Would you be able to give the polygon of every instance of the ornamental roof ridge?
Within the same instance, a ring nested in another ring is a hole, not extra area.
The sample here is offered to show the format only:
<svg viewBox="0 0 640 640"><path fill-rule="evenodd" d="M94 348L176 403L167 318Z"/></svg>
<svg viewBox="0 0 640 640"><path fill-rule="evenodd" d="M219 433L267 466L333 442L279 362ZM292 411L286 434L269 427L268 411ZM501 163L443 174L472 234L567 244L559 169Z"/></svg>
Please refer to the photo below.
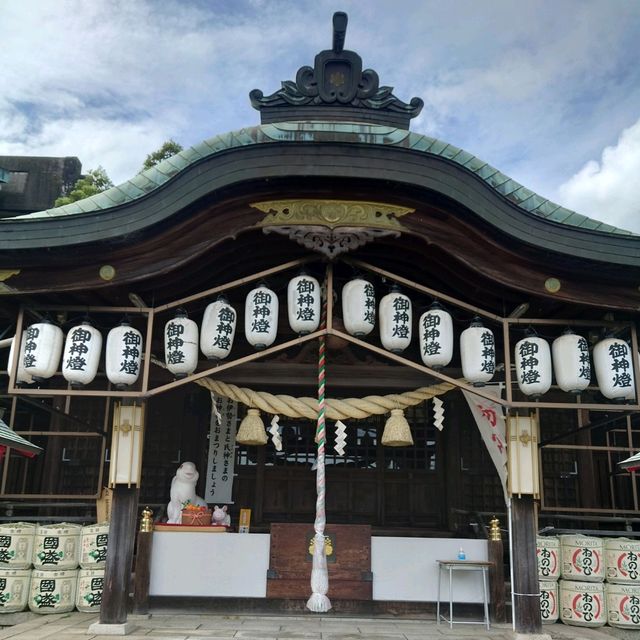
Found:
<svg viewBox="0 0 640 640"><path fill-rule="evenodd" d="M138 174L128 181L88 198L59 207L10 218L0 219L0 225L15 222L26 222L101 212L146 197L192 166L218 153L247 146L270 143L317 143L334 142L402 148L442 158L469 171L509 202L524 212L555 223L579 229L623 236L640 237L640 235L593 219L561 206L533 192L494 167L460 148L435 138L396 127L362 123L325 121L321 122L284 122L265 124L241 129L212 137L177 154Z"/></svg>
<svg viewBox="0 0 640 640"><path fill-rule="evenodd" d="M371 69L363 69L362 58L355 52L344 49L348 18L345 12L336 12L333 16L333 41L331 49L321 51L315 56L314 67L304 66L299 68L294 81L282 81L280 89L268 96L258 89L252 90L249 95L251 105L260 112L262 124L284 121L321 120L361 121L378 124L390 124L408 129L410 120L418 115L424 106L423 99L414 96L408 104L393 95L393 86L380 86L378 73Z"/></svg>

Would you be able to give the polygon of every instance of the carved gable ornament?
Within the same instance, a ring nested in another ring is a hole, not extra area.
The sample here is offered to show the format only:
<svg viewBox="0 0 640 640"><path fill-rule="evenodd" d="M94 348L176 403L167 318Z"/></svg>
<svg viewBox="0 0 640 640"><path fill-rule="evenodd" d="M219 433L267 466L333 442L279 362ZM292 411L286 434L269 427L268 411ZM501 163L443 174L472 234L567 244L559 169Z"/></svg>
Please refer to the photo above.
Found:
<svg viewBox="0 0 640 640"><path fill-rule="evenodd" d="M317 120L365 122L392 126L408 129L410 120L419 114L424 104L422 99L414 96L408 104L393 95L393 87L379 85L379 75L372 69L362 69L362 59L357 53L344 49L348 18L345 12L336 12L333 17L333 49L322 51L316 55L313 67L303 66L298 70L295 81L283 81L281 89L266 97L258 88L251 91L249 95L252 106L261 112L261 123L265 124L282 121Z"/></svg>
<svg viewBox="0 0 640 640"><path fill-rule="evenodd" d="M354 250L367 243L383 237L398 237L403 229L398 218L415 210L410 208L375 202L309 199L301 200L284 200L252 203L251 206L267 214L258 225L266 233L276 233L283 235L309 249L323 254L332 259L341 254Z"/></svg>

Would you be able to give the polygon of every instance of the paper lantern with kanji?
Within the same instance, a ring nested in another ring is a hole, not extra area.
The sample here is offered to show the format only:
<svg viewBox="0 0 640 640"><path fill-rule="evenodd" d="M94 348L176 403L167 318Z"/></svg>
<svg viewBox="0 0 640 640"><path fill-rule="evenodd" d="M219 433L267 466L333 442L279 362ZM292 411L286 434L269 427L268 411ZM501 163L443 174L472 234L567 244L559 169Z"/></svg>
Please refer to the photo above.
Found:
<svg viewBox="0 0 640 640"><path fill-rule="evenodd" d="M435 301L429 309L420 317L419 324L420 351L422 360L426 366L437 370L448 365L453 357L453 325L451 315Z"/></svg>
<svg viewBox="0 0 640 640"><path fill-rule="evenodd" d="M142 334L136 328L131 326L127 321L122 321L119 326L112 328L108 334L106 344L106 360L105 365L107 378L118 389L122 390L136 382L140 373L143 344Z"/></svg>
<svg viewBox="0 0 640 640"><path fill-rule="evenodd" d="M66 337L62 363L62 372L65 379L70 382L72 387L81 387L93 381L97 373L102 347L102 336L99 330L92 326L90 322L84 321L83 323L70 329Z"/></svg>
<svg viewBox="0 0 640 640"><path fill-rule="evenodd" d="M460 337L460 350L463 378L474 386L480 387L491 381L495 373L496 363L495 338L491 330L485 327L477 316L471 323L469 327L463 331Z"/></svg>
<svg viewBox="0 0 640 640"><path fill-rule="evenodd" d="M261 284L247 295L245 305L245 335L248 342L258 350L264 349L271 345L275 340L277 333L279 302L276 294L264 284Z"/></svg>
<svg viewBox="0 0 640 640"><path fill-rule="evenodd" d="M411 300L405 295L401 293L398 287L394 286L389 294L381 299L379 308L380 326L380 336L383 347L394 353L401 353L410 345L412 334L412 309Z"/></svg>
<svg viewBox="0 0 640 640"><path fill-rule="evenodd" d="M164 329L165 363L168 369L177 378L182 378L194 372L198 363L198 350L199 340L197 323L188 318L186 311L182 309L178 309L174 318L166 323Z"/></svg>
<svg viewBox="0 0 640 640"><path fill-rule="evenodd" d="M557 385L564 391L572 393L579 393L589 387L591 376L591 368L588 343L585 338L567 330L564 334L554 340L552 347L553 368Z"/></svg>
<svg viewBox="0 0 640 640"><path fill-rule="evenodd" d="M594 367L599 388L602 394L608 399L620 402L635 399L635 388L634 373L630 347L624 340L615 338L607 338L597 343L593 350Z"/></svg>
<svg viewBox="0 0 640 640"><path fill-rule="evenodd" d="M44 320L41 322L33 324L27 328L25 341L23 363L26 374L32 376L35 381L51 378L56 372L61 357L64 337L61 329L50 321Z"/></svg>
<svg viewBox="0 0 640 640"><path fill-rule="evenodd" d="M230 353L234 340L237 318L236 312L224 297L220 296L216 301L208 305L204 313L200 334L200 349L208 359L217 360L226 358Z"/></svg>
<svg viewBox="0 0 640 640"><path fill-rule="evenodd" d="M288 285L288 318L291 329L300 336L316 331L320 323L321 303L321 289L318 281L313 277L302 274L293 278Z"/></svg>
<svg viewBox="0 0 640 640"><path fill-rule="evenodd" d="M375 325L376 310L375 291L373 285L369 282L361 278L355 278L343 286L342 293L342 301L343 323L346 331L351 335L358 337L366 336L372 331Z"/></svg>
<svg viewBox="0 0 640 640"><path fill-rule="evenodd" d="M552 378L551 351L547 341L534 335L530 335L516 343L514 352L516 373L519 388L526 396L537 397L547 392L551 386Z"/></svg>
<svg viewBox="0 0 640 640"><path fill-rule="evenodd" d="M17 363L17 371L15 379L16 384L30 384L34 382L32 376L27 373L24 367L24 358L26 339L26 330L22 332L22 338L19 357ZM16 341L16 337L14 337L11 342L8 363L8 372L10 376L13 370L14 357Z"/></svg>

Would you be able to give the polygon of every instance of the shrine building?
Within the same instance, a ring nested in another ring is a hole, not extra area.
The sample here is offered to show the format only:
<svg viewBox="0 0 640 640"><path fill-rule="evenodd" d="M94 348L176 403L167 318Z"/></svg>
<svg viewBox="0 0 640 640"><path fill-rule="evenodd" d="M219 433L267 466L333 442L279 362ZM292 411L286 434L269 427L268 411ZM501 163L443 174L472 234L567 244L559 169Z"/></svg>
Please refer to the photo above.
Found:
<svg viewBox="0 0 640 640"><path fill-rule="evenodd" d="M0 221L0 280L2 333L4 364L3 421L43 453L32 458L8 444L0 466L0 520L92 523L106 487L112 492L110 540L101 623L127 623L127 589L141 510L149 505L155 521L149 603L198 597L232 608L260 600L271 610L305 608L313 559L308 549L324 512L330 601L338 612L434 611L438 560L454 558L462 547L467 557L486 561L489 523L496 516L503 531L505 563L491 587L493 604L508 581L515 595L506 594L521 631L540 630L535 538L538 532L638 532L637 476L617 467L640 447L637 319L640 306L640 237L566 209L529 190L473 154L410 128L424 104L419 97L402 100L356 53L345 48L346 14L335 14L332 46L280 87L248 93L261 123L212 137L102 193L65 206ZM210 507L226 505L232 524L225 536L165 529L173 476L184 462L192 462L200 474L195 491ZM481 599L470 586L467 601L477 608ZM319 407L323 408L323 437L318 437ZM194 565L203 576L191 586Z"/></svg>

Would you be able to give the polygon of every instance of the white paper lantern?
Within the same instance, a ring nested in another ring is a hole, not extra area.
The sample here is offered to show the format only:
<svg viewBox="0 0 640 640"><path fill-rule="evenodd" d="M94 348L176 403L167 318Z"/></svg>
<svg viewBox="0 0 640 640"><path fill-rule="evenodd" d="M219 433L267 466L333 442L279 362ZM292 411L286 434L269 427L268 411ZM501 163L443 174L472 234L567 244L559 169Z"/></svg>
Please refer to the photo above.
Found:
<svg viewBox="0 0 640 640"><path fill-rule="evenodd" d="M537 397L547 392L551 386L552 376L551 356L549 344L546 340L533 335L528 336L516 343L514 354L517 379L520 390L527 396Z"/></svg>
<svg viewBox="0 0 640 640"><path fill-rule="evenodd" d="M453 327L451 315L435 301L429 309L420 317L419 326L420 353L423 361L426 366L437 370L448 365L453 357Z"/></svg>
<svg viewBox="0 0 640 640"><path fill-rule="evenodd" d="M412 309L411 300L394 286L389 294L381 299L379 308L380 326L380 336L383 347L394 353L400 353L408 347L411 341L412 331Z"/></svg>
<svg viewBox="0 0 640 640"><path fill-rule="evenodd" d="M593 352L594 367L599 388L602 394L609 399L620 402L635 399L635 381L630 347L624 340L613 338L606 338L595 345Z"/></svg>
<svg viewBox="0 0 640 640"><path fill-rule="evenodd" d="M277 332L279 305L277 295L264 284L261 284L247 295L245 305L245 335L248 342L258 350L264 349L271 345L275 340Z"/></svg>
<svg viewBox="0 0 640 640"><path fill-rule="evenodd" d="M193 320L189 319L185 310L178 309L174 318L166 323L164 329L165 363L168 369L177 378L182 378L194 372L198 363L198 349L199 341L197 324Z"/></svg>
<svg viewBox="0 0 640 640"><path fill-rule="evenodd" d="M588 344L585 338L567 330L563 335L555 339L552 346L553 367L557 385L564 391L574 393L579 393L588 387L591 377L591 368Z"/></svg>
<svg viewBox="0 0 640 640"><path fill-rule="evenodd" d="M15 379L16 384L30 384L34 381L31 375L27 373L24 367L24 358L26 339L26 329L22 333L22 338L20 352L17 364L17 373ZM14 352L16 341L15 336L12 340L9 354L8 365L8 372L10 376L13 370Z"/></svg>
<svg viewBox="0 0 640 640"><path fill-rule="evenodd" d="M69 330L66 338L62 362L62 371L64 378L70 382L72 387L80 387L93 381L97 373L102 347L102 336L99 330L92 326L87 320L80 325L76 326Z"/></svg>
<svg viewBox="0 0 640 640"><path fill-rule="evenodd" d="M496 364L495 341L494 335L488 328L484 327L480 319L475 317L469 327L463 331L460 337L460 351L463 377L474 386L480 387L491 381L495 372Z"/></svg>
<svg viewBox="0 0 640 640"><path fill-rule="evenodd" d="M106 374L109 381L119 389L123 389L135 383L139 377L143 345L142 334L126 321L122 321L120 325L111 329L107 337L106 348Z"/></svg>
<svg viewBox="0 0 640 640"><path fill-rule="evenodd" d="M236 327L237 315L235 311L224 297L220 296L216 301L208 305L204 313L200 335L200 349L208 359L218 360L226 358L232 349Z"/></svg>
<svg viewBox="0 0 640 640"><path fill-rule="evenodd" d="M61 357L64 337L61 329L49 321L46 320L33 324L26 329L23 363L26 374L32 376L34 380L40 380L51 378L56 372Z"/></svg>
<svg viewBox="0 0 640 640"><path fill-rule="evenodd" d="M375 323L376 308L374 287L371 283L361 278L357 278L348 282L342 289L342 300L343 322L346 331L351 335L358 337L366 336L373 330Z"/></svg>
<svg viewBox="0 0 640 640"><path fill-rule="evenodd" d="M288 285L288 317L291 330L300 335L304 335L314 331L319 327L321 310L321 289L318 281L313 277L302 274L293 278Z"/></svg>

